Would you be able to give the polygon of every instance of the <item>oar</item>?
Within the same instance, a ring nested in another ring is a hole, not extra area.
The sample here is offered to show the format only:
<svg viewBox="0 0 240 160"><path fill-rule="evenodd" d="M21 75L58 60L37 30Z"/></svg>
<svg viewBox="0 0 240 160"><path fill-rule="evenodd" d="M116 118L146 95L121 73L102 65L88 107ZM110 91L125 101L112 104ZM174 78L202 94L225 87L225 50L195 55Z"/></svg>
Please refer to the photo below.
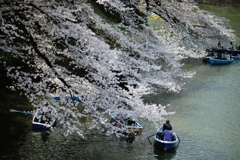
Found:
<svg viewBox="0 0 240 160"><path fill-rule="evenodd" d="M179 145L181 140L179 136L177 135L176 135L179 140L178 147Z"/></svg>
<svg viewBox="0 0 240 160"><path fill-rule="evenodd" d="M10 112L15 112L24 114L28 114L33 115L32 111L23 111L12 109L10 109Z"/></svg>
<svg viewBox="0 0 240 160"><path fill-rule="evenodd" d="M149 141L151 145L152 144L150 140L149 139L151 137L157 134L163 127L163 124L157 131L157 132L147 137Z"/></svg>
<svg viewBox="0 0 240 160"><path fill-rule="evenodd" d="M148 139L156 134L156 133L153 134L147 137Z"/></svg>
<svg viewBox="0 0 240 160"><path fill-rule="evenodd" d="M151 137L155 135L157 133L155 133L147 137L148 141L149 140L150 146L152 144L150 140L149 139Z"/></svg>

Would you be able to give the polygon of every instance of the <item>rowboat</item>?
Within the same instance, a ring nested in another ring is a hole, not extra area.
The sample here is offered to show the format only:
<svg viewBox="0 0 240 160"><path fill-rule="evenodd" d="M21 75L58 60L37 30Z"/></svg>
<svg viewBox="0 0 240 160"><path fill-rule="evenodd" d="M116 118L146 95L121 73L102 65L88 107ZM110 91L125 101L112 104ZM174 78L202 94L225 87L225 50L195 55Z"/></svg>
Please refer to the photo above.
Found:
<svg viewBox="0 0 240 160"><path fill-rule="evenodd" d="M67 96L63 98L62 98L59 96L52 96L54 95L50 96L50 99L56 101L61 101L61 99L65 99L66 102L70 102L68 101L75 102L81 102L79 98L75 96Z"/></svg>
<svg viewBox="0 0 240 160"><path fill-rule="evenodd" d="M32 122L33 129L49 130L50 129L54 126L57 118L57 111L51 106L47 106L49 105L45 106L44 106L37 110L33 117Z"/></svg>
<svg viewBox="0 0 240 160"><path fill-rule="evenodd" d="M155 142L154 144L155 146L160 148L164 150L165 151L173 150L174 149L178 146L180 142L180 138L178 137L176 133L173 133L172 141L165 141L161 139L162 127L162 125L157 131L154 136Z"/></svg>
<svg viewBox="0 0 240 160"><path fill-rule="evenodd" d="M110 117L110 121L113 125L118 127L120 128L124 128L130 132L132 132L136 134L137 135L141 134L143 129L144 129L144 128L139 121L131 119L132 118L126 118L120 115L121 114L112 113L114 112L109 112Z"/></svg>
<svg viewBox="0 0 240 160"><path fill-rule="evenodd" d="M240 60L240 55L235 55L237 56L232 56L232 59L236 60Z"/></svg>
<svg viewBox="0 0 240 160"><path fill-rule="evenodd" d="M232 50L228 51L228 52L234 60L240 60L240 50Z"/></svg>
<svg viewBox="0 0 240 160"><path fill-rule="evenodd" d="M211 57L209 57L209 63L213 65L219 65L230 64L234 62L234 60L232 59L219 59Z"/></svg>
<svg viewBox="0 0 240 160"><path fill-rule="evenodd" d="M213 65L219 65L230 64L234 62L233 56L232 58L233 53L228 50L224 49L214 49L212 50L208 50L207 52L208 54L204 57L203 58L203 62L207 62Z"/></svg>

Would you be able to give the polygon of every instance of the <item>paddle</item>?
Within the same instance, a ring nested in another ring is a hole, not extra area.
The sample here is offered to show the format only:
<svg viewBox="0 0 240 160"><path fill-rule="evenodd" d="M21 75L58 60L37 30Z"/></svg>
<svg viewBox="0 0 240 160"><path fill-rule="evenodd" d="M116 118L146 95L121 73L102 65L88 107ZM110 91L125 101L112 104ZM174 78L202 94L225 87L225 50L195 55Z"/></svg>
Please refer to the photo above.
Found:
<svg viewBox="0 0 240 160"><path fill-rule="evenodd" d="M155 135L157 133L155 133L147 137L148 141L149 140L150 146L152 144L150 140L149 139L151 137Z"/></svg>
<svg viewBox="0 0 240 160"><path fill-rule="evenodd" d="M33 115L32 111L23 111L12 109L10 109L10 112L15 112L24 114L28 114Z"/></svg>
<svg viewBox="0 0 240 160"><path fill-rule="evenodd" d="M147 137L149 141L151 146L151 144L152 144L150 140L149 139L151 137L157 134L163 127L163 124L157 131L157 132Z"/></svg>
<svg viewBox="0 0 240 160"><path fill-rule="evenodd" d="M179 145L181 140L179 136L177 135L176 135L179 140L178 147Z"/></svg>
<svg viewBox="0 0 240 160"><path fill-rule="evenodd" d="M156 133L153 134L147 137L148 139L156 134Z"/></svg>

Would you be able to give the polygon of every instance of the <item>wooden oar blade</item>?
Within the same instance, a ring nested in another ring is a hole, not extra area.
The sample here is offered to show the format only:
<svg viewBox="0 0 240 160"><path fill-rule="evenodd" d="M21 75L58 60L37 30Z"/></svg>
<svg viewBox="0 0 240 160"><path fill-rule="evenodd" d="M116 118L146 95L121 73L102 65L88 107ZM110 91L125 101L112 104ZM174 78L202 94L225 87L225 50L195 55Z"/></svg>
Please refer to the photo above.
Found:
<svg viewBox="0 0 240 160"><path fill-rule="evenodd" d="M18 112L16 110L12 109L10 109L10 112Z"/></svg>

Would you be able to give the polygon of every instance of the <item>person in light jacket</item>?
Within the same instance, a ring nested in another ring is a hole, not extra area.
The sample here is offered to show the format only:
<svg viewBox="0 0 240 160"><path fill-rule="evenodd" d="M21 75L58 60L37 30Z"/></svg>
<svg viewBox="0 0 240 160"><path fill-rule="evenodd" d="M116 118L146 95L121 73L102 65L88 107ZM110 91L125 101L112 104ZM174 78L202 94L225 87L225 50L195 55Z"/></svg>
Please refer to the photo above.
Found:
<svg viewBox="0 0 240 160"><path fill-rule="evenodd" d="M162 133L161 135L162 139L162 140L167 141L172 141L173 134L172 130L165 129Z"/></svg>

